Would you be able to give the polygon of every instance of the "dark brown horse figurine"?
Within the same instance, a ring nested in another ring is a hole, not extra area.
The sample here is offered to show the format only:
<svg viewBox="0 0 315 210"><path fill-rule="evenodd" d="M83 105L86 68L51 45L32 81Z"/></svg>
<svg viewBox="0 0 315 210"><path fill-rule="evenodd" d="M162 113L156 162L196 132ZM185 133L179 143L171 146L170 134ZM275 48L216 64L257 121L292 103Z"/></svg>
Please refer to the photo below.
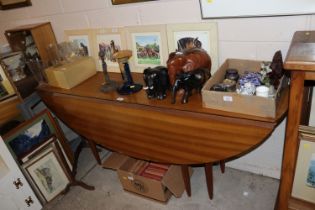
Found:
<svg viewBox="0 0 315 210"><path fill-rule="evenodd" d="M193 48L183 51L182 53L180 52L176 52L170 53L167 63L168 72L169 76L170 84L173 86L176 79L176 75L183 72L189 72L198 69L208 69L209 74L210 76L211 66L211 59L207 52L205 50L198 48Z"/></svg>

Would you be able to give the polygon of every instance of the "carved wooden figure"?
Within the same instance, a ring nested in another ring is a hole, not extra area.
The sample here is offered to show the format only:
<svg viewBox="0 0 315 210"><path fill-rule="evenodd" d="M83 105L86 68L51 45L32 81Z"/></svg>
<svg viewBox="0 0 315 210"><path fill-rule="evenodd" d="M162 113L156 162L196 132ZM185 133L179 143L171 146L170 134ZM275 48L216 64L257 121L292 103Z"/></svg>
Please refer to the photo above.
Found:
<svg viewBox="0 0 315 210"><path fill-rule="evenodd" d="M200 93L204 83L208 80L210 76L207 69L202 69L200 68L193 71L180 73L176 75L176 79L174 84L172 88L172 103L174 104L176 101L176 94L179 89L184 89L184 94L182 98L182 103L187 103L188 101L188 97L192 94L192 90L195 89Z"/></svg>
<svg viewBox="0 0 315 210"><path fill-rule="evenodd" d="M193 48L185 51L181 53L179 52L175 53L171 53L167 62L167 65L170 83L173 87L176 79L176 75L183 72L189 72L200 68L205 69L207 69L208 75L210 75L211 65L211 59L207 52L205 50L197 48Z"/></svg>

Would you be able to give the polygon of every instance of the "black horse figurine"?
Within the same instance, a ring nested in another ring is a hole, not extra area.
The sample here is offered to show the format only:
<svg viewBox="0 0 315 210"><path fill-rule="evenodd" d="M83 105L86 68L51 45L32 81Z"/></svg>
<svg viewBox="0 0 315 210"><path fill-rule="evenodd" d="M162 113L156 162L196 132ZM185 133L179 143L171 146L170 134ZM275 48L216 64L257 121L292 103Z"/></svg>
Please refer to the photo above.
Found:
<svg viewBox="0 0 315 210"><path fill-rule="evenodd" d="M200 93L204 83L209 79L211 75L208 73L209 69L202 69L200 68L193 71L180 73L176 75L176 79L174 84L172 88L172 103L173 105L176 101L176 94L179 89L183 89L184 90L184 94L181 101L182 104L188 103L188 98L192 93L192 89L196 89L198 93Z"/></svg>

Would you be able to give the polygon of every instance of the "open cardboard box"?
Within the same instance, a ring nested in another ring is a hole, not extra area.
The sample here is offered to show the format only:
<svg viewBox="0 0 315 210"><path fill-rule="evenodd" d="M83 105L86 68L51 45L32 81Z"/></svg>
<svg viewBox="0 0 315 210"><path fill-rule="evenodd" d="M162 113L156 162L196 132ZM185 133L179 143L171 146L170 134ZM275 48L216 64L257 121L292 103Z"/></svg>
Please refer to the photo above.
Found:
<svg viewBox="0 0 315 210"><path fill-rule="evenodd" d="M276 90L275 97L271 98L261 97L255 95L251 96L238 94L235 92L227 92L213 91L209 89L215 84L220 83L224 80L226 69L231 68L237 69L241 76L245 71L249 71L256 72L260 71L262 61L253 60L231 59L227 59L220 67L212 77L207 81L202 89L202 94L203 106L209 108L232 112L251 115L263 117L267 117L276 118L276 111L281 91L285 86L288 86L288 79L284 76L281 80L278 89Z"/></svg>
<svg viewBox="0 0 315 210"><path fill-rule="evenodd" d="M181 197L185 189L184 182L182 176L181 167L177 165L171 165L168 170L163 177L161 181L159 181L142 176L135 174L130 172L131 168L135 165L138 160L129 157L118 153L113 153L103 162L102 166L105 168L108 168L116 170L122 185L125 190L139 194L159 201L166 202L173 195L176 197ZM192 174L192 170L190 168L190 175Z"/></svg>

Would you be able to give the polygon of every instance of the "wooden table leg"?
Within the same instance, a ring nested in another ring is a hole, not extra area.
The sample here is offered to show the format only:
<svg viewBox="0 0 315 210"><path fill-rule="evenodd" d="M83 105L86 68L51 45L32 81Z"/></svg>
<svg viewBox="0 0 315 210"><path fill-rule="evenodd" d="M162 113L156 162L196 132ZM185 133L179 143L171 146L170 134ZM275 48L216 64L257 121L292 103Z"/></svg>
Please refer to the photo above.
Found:
<svg viewBox="0 0 315 210"><path fill-rule="evenodd" d="M213 169L213 164L211 163L206 163L205 166L206 181L207 185L208 193L210 199L214 198L213 197L213 172L212 167Z"/></svg>
<svg viewBox="0 0 315 210"><path fill-rule="evenodd" d="M226 172L225 171L225 162L221 160L219 163L220 163L220 168L222 173Z"/></svg>
<svg viewBox="0 0 315 210"><path fill-rule="evenodd" d="M188 165L181 165L182 174L185 186L186 192L189 198L191 195L191 189L190 178Z"/></svg>
<svg viewBox="0 0 315 210"><path fill-rule="evenodd" d="M101 160L98 152L96 146L95 142L94 142L91 140L87 140L89 145L96 160L99 165L101 165Z"/></svg>
<svg viewBox="0 0 315 210"><path fill-rule="evenodd" d="M291 194L294 176L295 171L296 159L298 152L299 142L298 133L300 121L302 113L301 110L303 99L304 85L304 81L305 73L298 71L292 71L291 74L290 90L289 103L288 117L287 119L286 130L284 148L282 164L281 176L279 190L278 194L278 198L275 209L280 210L288 209L288 204Z"/></svg>

